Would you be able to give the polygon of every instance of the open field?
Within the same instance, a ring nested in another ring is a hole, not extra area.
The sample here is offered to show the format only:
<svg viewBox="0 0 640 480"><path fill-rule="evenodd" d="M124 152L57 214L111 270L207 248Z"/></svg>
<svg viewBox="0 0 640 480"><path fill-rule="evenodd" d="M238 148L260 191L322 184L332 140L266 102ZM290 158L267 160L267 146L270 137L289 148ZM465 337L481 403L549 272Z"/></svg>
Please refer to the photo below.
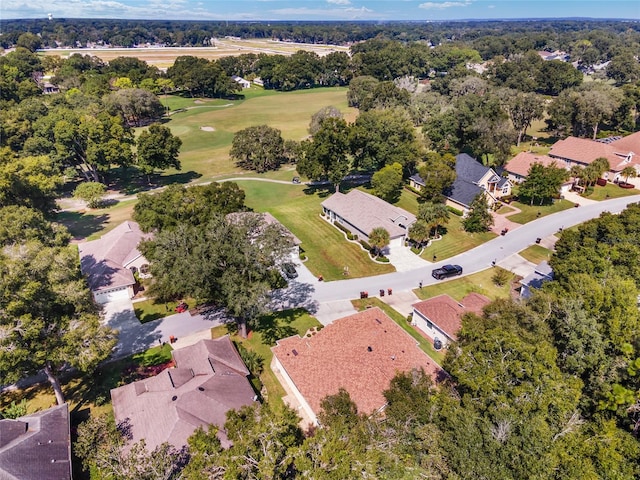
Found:
<svg viewBox="0 0 640 480"><path fill-rule="evenodd" d="M249 39L245 40L224 38L216 40L214 47L160 47L138 48L92 48L70 49L51 49L38 51L42 54L66 58L73 54L91 55L99 58L104 61L109 61L119 57L135 57L159 68L166 68L172 65L177 57L188 55L214 60L229 56L237 56L249 53L258 53L290 55L300 50L316 52L320 57L336 51L348 52L350 48L343 46L316 44L306 44L271 40Z"/></svg>
<svg viewBox="0 0 640 480"><path fill-rule="evenodd" d="M314 190L301 185L288 185L251 181L237 181L246 193L246 204L257 211L264 212L268 211L302 241L302 247L308 259L304 264L317 276L322 275L326 281L343 279L344 266L349 266L349 278L358 278L392 272L395 268L388 264L377 264L370 260L368 253L361 249L359 245L346 241L344 234L320 217L321 202L332 193L325 190Z"/></svg>
<svg viewBox="0 0 640 480"><path fill-rule="evenodd" d="M99 209L89 209L77 212L73 211L67 211L61 212L56 215L56 221L66 226L74 239L75 240L93 240L98 238L102 235L123 222L131 219L136 200L127 200L110 207Z"/></svg>
<svg viewBox="0 0 640 480"><path fill-rule="evenodd" d="M204 102L172 115L167 125L183 142L180 157L183 172L194 171L203 176L202 180L226 174L242 172L228 156L234 134L238 131L251 126L266 124L281 131L285 139L302 140L308 136L307 130L312 115L322 108L332 105L340 109L344 114L347 121L354 121L357 110L347 107L346 89L337 87L281 93L260 91L247 96L247 100ZM165 175L171 175L178 172L169 169ZM209 127L206 131L201 127Z"/></svg>

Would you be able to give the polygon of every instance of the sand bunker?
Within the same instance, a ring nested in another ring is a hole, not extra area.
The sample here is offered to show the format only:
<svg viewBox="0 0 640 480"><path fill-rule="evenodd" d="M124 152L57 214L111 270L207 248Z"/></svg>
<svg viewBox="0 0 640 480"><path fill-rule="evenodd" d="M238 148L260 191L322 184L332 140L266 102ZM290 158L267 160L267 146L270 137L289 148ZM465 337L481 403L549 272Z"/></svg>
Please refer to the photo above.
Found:
<svg viewBox="0 0 640 480"><path fill-rule="evenodd" d="M215 131L215 129L214 127L206 126L201 126L200 129L204 131L211 132Z"/></svg>

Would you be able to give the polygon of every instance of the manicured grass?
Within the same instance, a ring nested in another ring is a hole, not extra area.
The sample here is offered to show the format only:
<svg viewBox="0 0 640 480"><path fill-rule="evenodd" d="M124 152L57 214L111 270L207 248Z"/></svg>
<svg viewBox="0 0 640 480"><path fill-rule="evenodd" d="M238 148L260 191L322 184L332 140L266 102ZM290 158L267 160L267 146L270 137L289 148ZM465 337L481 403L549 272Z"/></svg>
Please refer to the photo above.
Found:
<svg viewBox="0 0 640 480"><path fill-rule="evenodd" d="M139 319L141 323L145 323L174 314L176 313L175 309L179 302L158 302L157 304L155 299L149 299L133 303L135 315ZM189 298L185 300L191 309L195 305L195 300Z"/></svg>
<svg viewBox="0 0 640 480"><path fill-rule="evenodd" d="M440 233L443 233L442 238L431 242L430 246L424 249L421 257L431 262L435 254L438 260L442 260L459 254L476 247L498 236L494 232L471 233L465 232L462 226L462 218L451 213L449 221L444 229L440 227Z"/></svg>
<svg viewBox="0 0 640 480"><path fill-rule="evenodd" d="M172 115L166 125L184 141L180 155L183 171L196 171L208 179L215 176L241 171L228 156L234 133L250 126L266 124L281 131L284 138L300 140L308 136L307 129L312 115L325 106L333 105L345 113L345 117L351 122L355 117L357 110L347 107L346 88L322 88L290 92L265 92L258 88L255 94L248 94L244 100L226 102L234 105L224 108L200 106ZM202 126L212 127L214 131L201 130ZM176 173L170 170L166 174Z"/></svg>
<svg viewBox="0 0 640 480"><path fill-rule="evenodd" d="M270 367L273 355L270 348L276 344L276 340L294 335L303 336L311 327L321 327L322 325L304 309L295 309L277 312L261 317L257 323L257 327L250 333L248 339L241 338L233 329L233 325L225 325L212 328L212 338L218 338L230 332L232 341L243 346L248 350L255 352L264 359L264 368L260 378L261 383L266 389L270 404L282 404L282 398L286 393Z"/></svg>
<svg viewBox="0 0 640 480"><path fill-rule="evenodd" d="M92 240L98 238L124 221L131 219L136 200L129 200L120 202L113 206L101 209L95 209L78 212L61 212L56 215L56 221L66 226L74 239L80 240L83 239Z"/></svg>
<svg viewBox="0 0 640 480"><path fill-rule="evenodd" d="M507 214L508 214L515 211L514 209L506 205L502 205L504 206L501 206L497 212L497 213L502 215Z"/></svg>
<svg viewBox="0 0 640 480"><path fill-rule="evenodd" d="M395 205L395 206L403 209L415 215L418 213L419 202L418 201L418 195L408 190L403 189L401 196L399 200Z"/></svg>
<svg viewBox="0 0 640 480"><path fill-rule="evenodd" d="M475 292L483 295L493 300L500 298L508 298L510 294L510 282L501 287L494 284L492 278L495 273L501 267L495 267L467 276L414 290L413 291L421 300L426 299L443 294L447 294L459 302L469 293ZM514 276L512 273L511 275L513 280Z"/></svg>
<svg viewBox="0 0 640 480"><path fill-rule="evenodd" d="M536 265L545 260L549 260L553 252L546 248L539 245L532 245L519 253L519 255Z"/></svg>
<svg viewBox="0 0 640 480"><path fill-rule="evenodd" d="M359 311L365 310L369 305L380 308L404 330L416 340L419 346L425 353L439 364L441 364L444 359L444 354L435 350L431 342L418 332L405 317L394 309L377 298L369 298L365 299L361 299L351 300L354 307Z"/></svg>
<svg viewBox="0 0 640 480"><path fill-rule="evenodd" d="M238 183L245 191L247 205L260 212L268 211L303 242L301 246L308 258L305 264L316 276L322 275L326 281L342 279L345 265L349 268L349 278L358 278L392 272L395 268L389 264L378 264L371 261L368 254L359 245L346 240L343 233L323 219L320 215L321 209L320 203L333 192L322 190L313 190L302 185L289 185L250 181L239 181Z"/></svg>
<svg viewBox="0 0 640 480"><path fill-rule="evenodd" d="M75 375L61 379L63 392L73 415L88 409L93 414L106 413L112 410L111 403L110 390L123 384L125 370L140 366L145 367L162 364L170 361L172 348L168 343L163 346L153 347L147 351L119 360L101 365L95 372L87 376ZM26 399L28 403L28 412L31 413L48 408L56 404L54 393L48 382L45 382L25 389L3 393L0 399L0 409L9 404L14 400ZM77 423L77 417L73 423ZM86 416L86 412L82 416Z"/></svg>
<svg viewBox="0 0 640 480"><path fill-rule="evenodd" d="M540 206L524 204L519 202L514 202L510 204L520 209L522 212L508 216L508 219L516 223L525 224L538 218L565 210L574 207L574 203L570 202L567 200L556 200L553 204Z"/></svg>
<svg viewBox="0 0 640 480"><path fill-rule="evenodd" d="M640 194L640 191L636 189L625 189L621 188L616 184L608 183L604 186L595 186L592 193L589 195L582 195L586 198L593 200L600 201L608 199L628 196Z"/></svg>

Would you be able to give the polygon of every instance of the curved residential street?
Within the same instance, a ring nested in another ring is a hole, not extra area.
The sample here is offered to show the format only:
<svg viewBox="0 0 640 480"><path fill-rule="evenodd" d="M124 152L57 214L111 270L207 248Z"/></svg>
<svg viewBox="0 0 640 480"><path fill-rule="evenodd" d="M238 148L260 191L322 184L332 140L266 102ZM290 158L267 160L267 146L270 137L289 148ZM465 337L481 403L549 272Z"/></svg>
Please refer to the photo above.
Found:
<svg viewBox="0 0 640 480"><path fill-rule="evenodd" d="M431 277L431 270L444 264L452 263L461 265L467 275L489 268L494 260L499 264L505 259L535 243L536 238L544 238L557 232L561 228L567 228L597 217L603 212L619 213L630 203L640 202L640 195L600 202L562 211L525 224L476 248L452 258L405 272L398 272L372 277L326 282L320 282L304 267L298 268L299 277L290 283L288 288L274 292L271 306L275 310L297 306L305 307L313 314L323 313L323 318L318 317L324 324L353 312L353 308L348 301L359 297L361 291L367 291L372 296L377 295L380 289L393 289L393 297L385 297L388 302L399 301L403 296L411 303L411 290L418 288L420 281L425 286L439 282ZM121 332L116 355L121 356L144 350L162 341L168 341L171 334L181 339L187 337L193 338L197 332L207 335L210 328L228 321L223 312L218 311L206 316L197 315L191 316L187 313L173 315L148 323L140 324L133 313L131 301L120 304L107 305L106 315L108 323Z"/></svg>

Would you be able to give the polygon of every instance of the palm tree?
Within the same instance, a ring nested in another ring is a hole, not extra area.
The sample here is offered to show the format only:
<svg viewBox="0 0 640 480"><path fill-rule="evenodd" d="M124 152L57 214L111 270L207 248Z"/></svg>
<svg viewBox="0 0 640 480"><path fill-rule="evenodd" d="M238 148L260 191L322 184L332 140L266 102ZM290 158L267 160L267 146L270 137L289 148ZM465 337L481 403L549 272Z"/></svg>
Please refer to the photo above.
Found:
<svg viewBox="0 0 640 480"><path fill-rule="evenodd" d="M444 204L438 203L427 202L420 205L417 218L425 223L435 230L435 235L437 238L438 232L438 227L447 223L450 215L448 210Z"/></svg>
<svg viewBox="0 0 640 480"><path fill-rule="evenodd" d="M372 247L374 255L379 255L384 248L390 243L390 235L388 231L382 227L375 227L369 235L369 242Z"/></svg>
<svg viewBox="0 0 640 480"><path fill-rule="evenodd" d="M574 179L574 183L578 185L579 185L580 181L583 177L583 172L584 168L578 165L574 165L570 168L569 172L570 176Z"/></svg>
<svg viewBox="0 0 640 480"><path fill-rule="evenodd" d="M625 176L625 183L628 183L629 178L634 178L638 176L636 169L632 166L628 165L630 166L626 166L621 172L621 175Z"/></svg>
<svg viewBox="0 0 640 480"><path fill-rule="evenodd" d="M424 220L418 220L412 224L409 229L409 237L420 245L428 239L430 234L431 227Z"/></svg>

